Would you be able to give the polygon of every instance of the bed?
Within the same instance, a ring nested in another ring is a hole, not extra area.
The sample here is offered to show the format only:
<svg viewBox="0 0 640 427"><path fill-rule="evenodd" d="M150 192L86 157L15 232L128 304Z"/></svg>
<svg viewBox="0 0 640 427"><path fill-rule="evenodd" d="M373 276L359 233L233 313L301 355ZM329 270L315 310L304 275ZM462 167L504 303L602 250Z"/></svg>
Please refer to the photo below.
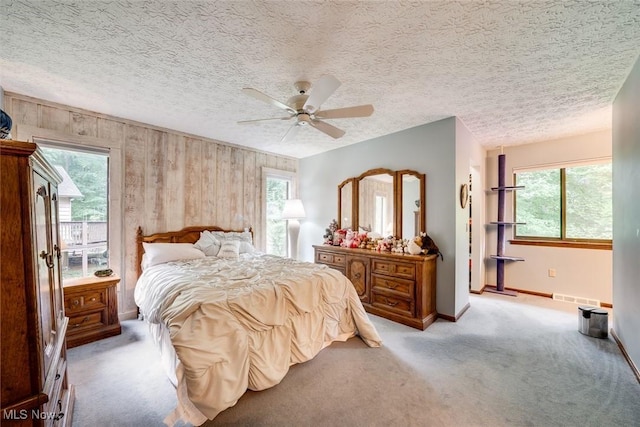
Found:
<svg viewBox="0 0 640 427"><path fill-rule="evenodd" d="M139 227L137 239L138 280L135 291L135 300L142 318L148 323L151 334L160 351L163 364L177 391L178 406L164 421L170 426L179 421L200 425L236 403L247 390L259 391L277 385L287 373L291 365L308 361L333 342L344 341L357 335L370 347L378 347L382 344L379 335L367 316L353 286L343 274L320 264L308 263L260 253L253 248L251 230L225 230L213 225L145 236Z"/></svg>

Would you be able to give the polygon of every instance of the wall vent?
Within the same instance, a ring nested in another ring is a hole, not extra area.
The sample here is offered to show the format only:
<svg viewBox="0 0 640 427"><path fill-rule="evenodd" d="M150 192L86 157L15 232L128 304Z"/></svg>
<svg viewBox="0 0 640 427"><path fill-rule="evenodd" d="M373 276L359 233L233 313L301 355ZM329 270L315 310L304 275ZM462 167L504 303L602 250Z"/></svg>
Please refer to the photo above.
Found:
<svg viewBox="0 0 640 427"><path fill-rule="evenodd" d="M566 295L562 294L554 293L552 298L555 300L573 303L583 305L589 305L593 306L600 307L600 301L598 300L581 297Z"/></svg>

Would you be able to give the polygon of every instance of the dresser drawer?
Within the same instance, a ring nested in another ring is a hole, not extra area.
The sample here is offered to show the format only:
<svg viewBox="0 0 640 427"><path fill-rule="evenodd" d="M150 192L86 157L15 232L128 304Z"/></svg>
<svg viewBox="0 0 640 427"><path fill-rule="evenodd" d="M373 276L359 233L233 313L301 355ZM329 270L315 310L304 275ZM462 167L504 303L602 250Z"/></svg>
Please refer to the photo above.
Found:
<svg viewBox="0 0 640 427"><path fill-rule="evenodd" d="M375 307L391 312L393 312L405 316L413 317L415 312L414 301L410 299L406 299L401 297L393 296L386 293L382 293L372 289L372 299L371 304Z"/></svg>
<svg viewBox="0 0 640 427"><path fill-rule="evenodd" d="M346 256L341 254L335 254L324 252L318 251L316 254L316 263L332 264L330 265L345 266Z"/></svg>
<svg viewBox="0 0 640 427"><path fill-rule="evenodd" d="M399 277L410 279L415 279L415 265L410 263L397 262L380 259L372 259L372 272L378 274L393 275Z"/></svg>
<svg viewBox="0 0 640 427"><path fill-rule="evenodd" d="M403 295L407 297L412 298L414 294L414 281L395 278L396 277L385 276L381 276L373 274L372 277L372 288L374 289L379 288L392 291Z"/></svg>
<svg viewBox="0 0 640 427"><path fill-rule="evenodd" d="M69 317L69 335L73 335L80 330L88 329L93 328L99 328L105 325L106 323L107 314L105 310L101 310L101 311L78 315Z"/></svg>
<svg viewBox="0 0 640 427"><path fill-rule="evenodd" d="M82 293L71 293L65 296L65 311L67 315L73 315L74 313L83 312L87 310L92 310L106 308L107 306L107 302L106 289L102 289L98 290L89 290Z"/></svg>
<svg viewBox="0 0 640 427"><path fill-rule="evenodd" d="M49 399L47 403L43 407L43 416L46 415L45 426L54 425L55 421L60 420L65 415L62 409L63 385L67 366L65 358L60 358L55 374L52 372L55 376L51 381L52 386L50 390L46 391Z"/></svg>

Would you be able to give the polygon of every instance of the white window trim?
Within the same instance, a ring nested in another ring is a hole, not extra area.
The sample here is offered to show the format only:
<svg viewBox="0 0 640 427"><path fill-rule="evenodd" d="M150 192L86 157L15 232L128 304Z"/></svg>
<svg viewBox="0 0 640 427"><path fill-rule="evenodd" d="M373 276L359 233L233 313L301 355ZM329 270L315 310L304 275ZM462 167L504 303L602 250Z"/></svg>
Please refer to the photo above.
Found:
<svg viewBox="0 0 640 427"><path fill-rule="evenodd" d="M123 302L127 287L127 278L125 272L124 228L122 223L124 210L124 149L115 141L84 135L73 135L65 132L25 125L20 125L15 127L17 139L22 141L43 142L49 141L64 144L68 146L88 149L107 150L109 154L109 223L108 227L109 243L109 266L115 271L120 273L120 280L118 292L119 296L118 300L119 316L126 311Z"/></svg>
<svg viewBox="0 0 640 427"><path fill-rule="evenodd" d="M264 250L266 250L266 233L267 221L266 200L267 178L276 178L289 180L291 183L291 198L298 198L298 193L297 172L281 170L276 168L262 167L262 177L261 200L261 221L260 246ZM287 243L287 250L289 250L288 245L288 240Z"/></svg>
<svg viewBox="0 0 640 427"><path fill-rule="evenodd" d="M519 173L528 172L532 172L544 170L553 169L571 168L583 166L590 166L600 164L612 163L612 157L597 157L599 158L585 159L586 160L572 161L560 162L544 164L516 167L512 169L515 174Z"/></svg>

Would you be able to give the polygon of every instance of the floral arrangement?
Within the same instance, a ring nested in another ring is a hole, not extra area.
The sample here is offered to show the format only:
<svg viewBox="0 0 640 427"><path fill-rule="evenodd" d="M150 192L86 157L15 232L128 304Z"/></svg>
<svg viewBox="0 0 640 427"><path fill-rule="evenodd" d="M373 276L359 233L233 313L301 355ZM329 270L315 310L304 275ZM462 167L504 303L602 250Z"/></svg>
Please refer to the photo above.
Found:
<svg viewBox="0 0 640 427"><path fill-rule="evenodd" d="M324 240L324 244L331 245L335 244L334 243L334 238L335 234L338 229L338 224L337 222L334 218L329 225L325 230L325 234L323 236Z"/></svg>

